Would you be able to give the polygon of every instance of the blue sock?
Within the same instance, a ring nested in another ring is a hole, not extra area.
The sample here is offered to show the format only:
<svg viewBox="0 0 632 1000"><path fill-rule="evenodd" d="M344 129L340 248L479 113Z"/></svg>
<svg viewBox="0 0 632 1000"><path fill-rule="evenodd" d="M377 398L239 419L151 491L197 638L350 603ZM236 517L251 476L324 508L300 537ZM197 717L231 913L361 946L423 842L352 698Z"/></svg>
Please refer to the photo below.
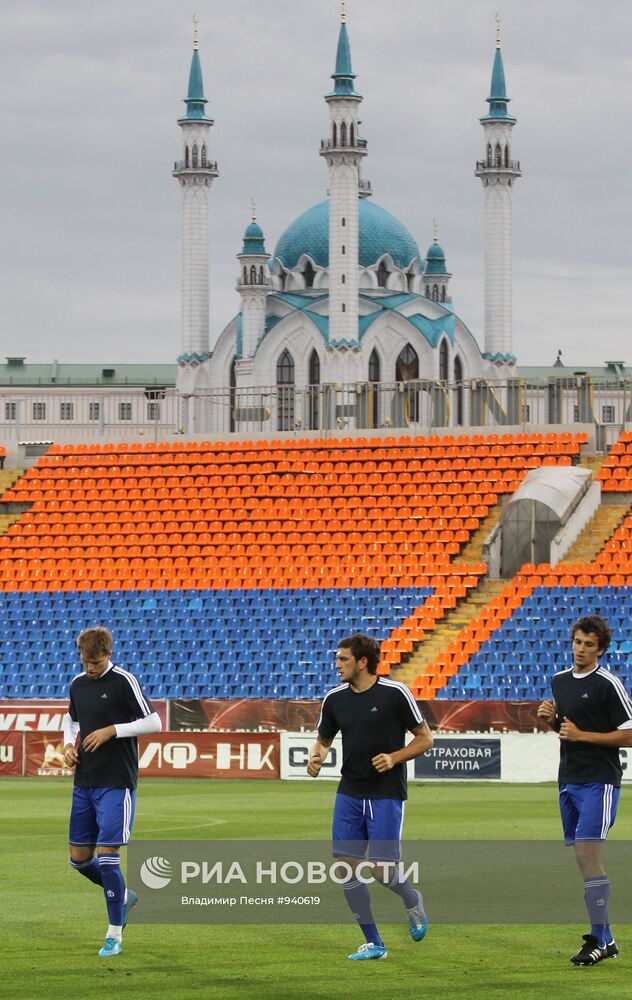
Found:
<svg viewBox="0 0 632 1000"><path fill-rule="evenodd" d="M120 865L120 854L101 854L98 859L102 880L109 922L113 926L122 926L122 921L125 892L125 884Z"/></svg>
<svg viewBox="0 0 632 1000"><path fill-rule="evenodd" d="M598 939L599 947L609 943L612 939L608 921L608 905L610 890L610 883L608 877L604 876L597 876L584 880L584 896L591 926L591 934Z"/></svg>
<svg viewBox="0 0 632 1000"><path fill-rule="evenodd" d="M98 885L103 886L102 874L97 859L93 856L90 860L78 861L70 858L70 866L92 882Z"/></svg>
<svg viewBox="0 0 632 1000"><path fill-rule="evenodd" d="M417 893L408 880L401 880L399 871L397 865L390 881L382 884L389 889L402 898L407 909L417 906L418 902L418 897Z"/></svg>
<svg viewBox="0 0 632 1000"><path fill-rule="evenodd" d="M383 942L377 929L371 909L369 892L367 885L354 877L343 885L343 891L348 905L363 933L366 941L383 947Z"/></svg>

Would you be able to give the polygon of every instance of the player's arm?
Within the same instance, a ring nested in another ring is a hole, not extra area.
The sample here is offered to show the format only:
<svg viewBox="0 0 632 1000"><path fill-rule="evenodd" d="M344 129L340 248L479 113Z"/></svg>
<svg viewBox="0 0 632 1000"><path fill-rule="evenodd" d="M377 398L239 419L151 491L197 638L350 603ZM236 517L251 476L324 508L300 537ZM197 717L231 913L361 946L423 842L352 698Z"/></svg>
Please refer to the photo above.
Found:
<svg viewBox="0 0 632 1000"><path fill-rule="evenodd" d="M418 757L433 746L433 737L426 721L410 729L414 737L412 741L399 750L379 754L372 758L372 764L379 773L384 773L399 764Z"/></svg>
<svg viewBox="0 0 632 1000"><path fill-rule="evenodd" d="M79 761L79 757L76 745L76 738L79 732L79 723L73 719L69 712L65 714L63 721L64 753L64 757L66 764L70 767L74 767Z"/></svg>
<svg viewBox="0 0 632 1000"><path fill-rule="evenodd" d="M537 710L537 717L542 719L546 723L555 731L559 733L560 727L560 720L557 715L556 706L553 700L547 699L540 704Z"/></svg>
<svg viewBox="0 0 632 1000"><path fill-rule="evenodd" d="M333 740L324 737L319 734L311 749L307 769L308 776L317 777L319 774L323 763L326 759Z"/></svg>
<svg viewBox="0 0 632 1000"><path fill-rule="evenodd" d="M605 733L586 731L580 729L568 718L564 716L559 729L560 738L572 742L584 742L599 746L611 748L626 747L632 746L632 723L624 724L621 728Z"/></svg>
<svg viewBox="0 0 632 1000"><path fill-rule="evenodd" d="M131 722L111 725L91 732L84 740L82 746L87 751L93 751L110 739L135 737L161 731L162 727L161 718L154 712L149 715Z"/></svg>

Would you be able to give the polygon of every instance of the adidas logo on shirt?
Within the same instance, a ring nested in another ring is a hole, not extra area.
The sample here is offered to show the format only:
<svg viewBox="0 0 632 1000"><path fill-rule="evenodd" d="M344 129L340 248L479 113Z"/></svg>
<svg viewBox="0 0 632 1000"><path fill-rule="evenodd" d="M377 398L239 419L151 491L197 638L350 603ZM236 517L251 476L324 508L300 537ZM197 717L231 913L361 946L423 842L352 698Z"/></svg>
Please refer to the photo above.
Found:
<svg viewBox="0 0 632 1000"><path fill-rule="evenodd" d="M105 693L103 693L101 697L103 699L107 699L107 694Z"/></svg>
<svg viewBox="0 0 632 1000"><path fill-rule="evenodd" d="M373 706L371 710L371 712L377 712L378 710L376 706Z"/></svg>
<svg viewBox="0 0 632 1000"><path fill-rule="evenodd" d="M589 697L588 693L584 693L582 696L582 698L588 699Z"/></svg>

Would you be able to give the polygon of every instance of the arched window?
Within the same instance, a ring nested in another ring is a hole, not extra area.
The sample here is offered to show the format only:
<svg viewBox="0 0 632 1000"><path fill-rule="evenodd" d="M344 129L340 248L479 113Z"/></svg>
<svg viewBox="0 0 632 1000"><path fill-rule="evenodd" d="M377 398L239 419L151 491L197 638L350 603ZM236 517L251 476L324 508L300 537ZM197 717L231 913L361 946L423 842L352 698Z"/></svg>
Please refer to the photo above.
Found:
<svg viewBox="0 0 632 1000"><path fill-rule="evenodd" d="M455 392L455 416L456 424L462 426L464 422L464 401L463 378L463 371L461 358L457 355L454 360L454 372Z"/></svg>
<svg viewBox="0 0 632 1000"><path fill-rule="evenodd" d="M504 148L504 166L508 168L509 166L509 148L507 144L506 144Z"/></svg>
<svg viewBox="0 0 632 1000"><path fill-rule="evenodd" d="M188 145L186 145L185 148L185 168L189 168L190 162L190 154Z"/></svg>
<svg viewBox="0 0 632 1000"><path fill-rule="evenodd" d="M419 377L419 361L418 356L412 345L408 344L401 350L396 362L396 382L404 382L414 380Z"/></svg>
<svg viewBox="0 0 632 1000"><path fill-rule="evenodd" d="M315 275L315 271L310 261L308 259L303 270L303 275L305 282L305 288L312 288L313 286Z"/></svg>
<svg viewBox="0 0 632 1000"><path fill-rule="evenodd" d="M492 148L491 144L488 144L487 149L487 166L491 167L492 165Z"/></svg>
<svg viewBox="0 0 632 1000"><path fill-rule="evenodd" d="M230 394L229 419L229 426L230 432L234 432L236 429L235 413L236 401L236 358L233 357L230 368L229 376Z"/></svg>
<svg viewBox="0 0 632 1000"><path fill-rule="evenodd" d="M198 147L194 144L192 148L192 166L194 169L198 167Z"/></svg>
<svg viewBox="0 0 632 1000"><path fill-rule="evenodd" d="M429 285L426 285L425 288L425 296L428 298L430 298L430 289Z"/></svg>
<svg viewBox="0 0 632 1000"><path fill-rule="evenodd" d="M432 301L436 301L435 302L439 301L439 291L438 286L436 283L433 285L432 292Z"/></svg>
<svg viewBox="0 0 632 1000"><path fill-rule="evenodd" d="M342 274L341 277L341 283L344 284L346 283L346 278L345 274Z"/></svg>
<svg viewBox="0 0 632 1000"><path fill-rule="evenodd" d="M201 158L201 166L206 168L207 164L207 149L206 145L202 145Z"/></svg>
<svg viewBox="0 0 632 1000"><path fill-rule="evenodd" d="M442 302L446 302L446 285L442 286L441 299Z"/></svg>
<svg viewBox="0 0 632 1000"><path fill-rule="evenodd" d="M448 370L448 348L446 339L442 339L439 350L439 379L443 382L447 382L449 377Z"/></svg>
<svg viewBox="0 0 632 1000"><path fill-rule="evenodd" d="M347 144L347 129L346 122L342 122L340 128L340 145L344 148Z"/></svg>
<svg viewBox="0 0 632 1000"><path fill-rule="evenodd" d="M277 409L277 430L294 430L294 392L295 370L294 361L289 351L285 349L280 356L277 362L277 398L278 402Z"/></svg>
<svg viewBox="0 0 632 1000"><path fill-rule="evenodd" d="M369 426L374 427L379 426L379 388L371 386L369 387L370 395L368 407ZM369 383L379 383L381 370L380 359L376 349L374 347L369 358L368 369L368 379Z"/></svg>
<svg viewBox="0 0 632 1000"><path fill-rule="evenodd" d="M407 344L400 353L396 362L396 381L400 383L415 382L419 377L419 361L418 356L412 345ZM420 391L416 384L406 388L401 400L403 407L403 416L405 424L417 422L419 418L420 408Z"/></svg>
<svg viewBox="0 0 632 1000"><path fill-rule="evenodd" d="M317 351L313 349L310 356L309 363L309 380L308 395L309 417L309 429L316 431L319 427L320 399L320 360Z"/></svg>
<svg viewBox="0 0 632 1000"><path fill-rule="evenodd" d="M346 312L346 304L344 303L342 303L341 310L343 313Z"/></svg>
<svg viewBox="0 0 632 1000"><path fill-rule="evenodd" d="M333 122L332 134L333 142L333 147L336 148L337 146L337 127L335 122Z"/></svg>
<svg viewBox="0 0 632 1000"><path fill-rule="evenodd" d="M246 265L244 265L243 270L243 283L244 285L248 283L247 276L247 270Z"/></svg>
<svg viewBox="0 0 632 1000"><path fill-rule="evenodd" d="M264 283L264 275L263 266L260 266L259 271L259 282L262 286Z"/></svg>
<svg viewBox="0 0 632 1000"><path fill-rule="evenodd" d="M353 148L355 145L355 128L353 123L351 123L350 128L350 144Z"/></svg>
<svg viewBox="0 0 632 1000"><path fill-rule="evenodd" d="M502 166L502 157L500 144L496 144L494 154L494 165L498 167Z"/></svg>
<svg viewBox="0 0 632 1000"><path fill-rule="evenodd" d="M257 272L256 267L253 263L250 268L250 284L257 284Z"/></svg>
<svg viewBox="0 0 632 1000"><path fill-rule="evenodd" d="M389 272L383 260L382 260L378 266L377 273L377 277L378 287L385 288L387 284L387 280Z"/></svg>

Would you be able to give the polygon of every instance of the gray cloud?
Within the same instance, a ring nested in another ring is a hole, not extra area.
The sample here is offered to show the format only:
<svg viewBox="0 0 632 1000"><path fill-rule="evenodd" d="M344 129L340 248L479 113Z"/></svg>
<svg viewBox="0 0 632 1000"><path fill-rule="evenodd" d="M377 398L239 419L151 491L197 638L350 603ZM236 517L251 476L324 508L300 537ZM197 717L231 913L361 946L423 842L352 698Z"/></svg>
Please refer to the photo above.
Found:
<svg viewBox="0 0 632 1000"><path fill-rule="evenodd" d="M191 19L177 0L96 3L92 0L30 0L4 11L0 58L0 111L4 136L0 308L3 354L25 354L29 360L172 361L179 350L180 192L169 171L181 152L177 117L182 114L191 50ZM559 346L567 363L598 363L612 356L629 361L630 247L632 153L628 127L631 62L632 7L624 0L609 4L605 16L594 3L506 0L502 10L503 51L512 111L518 117L513 151L525 171L514 194L514 348L524 364L551 363ZM401 218L425 250L432 238L432 218L437 217L450 268L456 309L482 343L482 190L472 171L484 148L478 117L485 112L493 57L496 4L480 0L452 0L440 6L408 1L349 0L349 30L369 152L364 172L373 182L376 200ZM316 150L328 124L323 95L329 89L338 29L338 3L305 0L241 1L199 7L201 53L209 111L217 123L211 134L211 155L219 160L221 175L211 190L212 342L237 309L236 259L254 195L269 251L292 218L326 195L326 169Z"/></svg>

